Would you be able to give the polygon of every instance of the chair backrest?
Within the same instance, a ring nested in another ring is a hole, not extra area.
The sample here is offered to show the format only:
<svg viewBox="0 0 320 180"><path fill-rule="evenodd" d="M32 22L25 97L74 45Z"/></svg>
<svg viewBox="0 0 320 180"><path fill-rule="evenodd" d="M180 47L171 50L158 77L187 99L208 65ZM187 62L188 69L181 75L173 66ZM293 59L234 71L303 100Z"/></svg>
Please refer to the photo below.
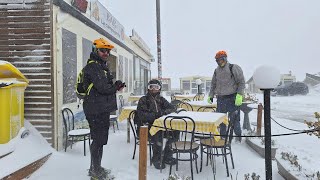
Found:
<svg viewBox="0 0 320 180"><path fill-rule="evenodd" d="M74 130L75 125L74 122L74 115L71 109L67 108L63 108L62 111L63 122L65 127L65 132L67 135L69 131Z"/></svg>
<svg viewBox="0 0 320 180"><path fill-rule="evenodd" d="M179 123L179 127L182 129L179 129L181 135L180 140L180 148L183 148L183 150L191 150L192 148L192 146L188 146L191 142L191 145L194 141L195 125L195 124L194 120L191 118L187 116L167 116L164 120L164 126L166 133L167 136L174 137L176 136L176 132L174 129L173 124ZM175 147L178 147L177 142L176 140L175 143Z"/></svg>
<svg viewBox="0 0 320 180"><path fill-rule="evenodd" d="M209 106L203 106L199 107L197 111L200 112L214 112L217 110L213 107Z"/></svg>
<svg viewBox="0 0 320 180"><path fill-rule="evenodd" d="M199 93L193 97L193 101L200 101L204 99L205 94L203 93Z"/></svg>
<svg viewBox="0 0 320 180"><path fill-rule="evenodd" d="M181 101L178 105L177 107L180 108L182 108L188 111L193 111L193 108L189 103Z"/></svg>
<svg viewBox="0 0 320 180"><path fill-rule="evenodd" d="M190 99L186 98L185 98L180 101L185 102L187 102L192 101Z"/></svg>
<svg viewBox="0 0 320 180"><path fill-rule="evenodd" d="M138 139L139 137L139 126L140 126L136 121L135 123L134 118L136 114L136 110L134 110L130 112L129 117L129 121L132 132L135 138Z"/></svg>

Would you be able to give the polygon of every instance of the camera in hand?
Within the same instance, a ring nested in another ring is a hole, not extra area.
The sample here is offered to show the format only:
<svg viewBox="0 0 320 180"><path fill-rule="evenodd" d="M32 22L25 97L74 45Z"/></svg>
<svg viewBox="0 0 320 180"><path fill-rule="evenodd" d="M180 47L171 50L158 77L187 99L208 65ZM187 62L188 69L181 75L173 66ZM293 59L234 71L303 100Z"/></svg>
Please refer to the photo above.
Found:
<svg viewBox="0 0 320 180"><path fill-rule="evenodd" d="M123 88L126 87L126 84L120 80L118 80L114 83L118 91L119 90Z"/></svg>

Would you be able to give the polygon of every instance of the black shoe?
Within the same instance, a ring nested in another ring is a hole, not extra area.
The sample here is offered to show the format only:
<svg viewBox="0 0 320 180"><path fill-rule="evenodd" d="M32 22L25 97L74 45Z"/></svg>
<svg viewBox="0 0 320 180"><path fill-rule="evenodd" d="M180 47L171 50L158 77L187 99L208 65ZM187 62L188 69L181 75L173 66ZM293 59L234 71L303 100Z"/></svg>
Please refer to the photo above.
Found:
<svg viewBox="0 0 320 180"><path fill-rule="evenodd" d="M164 163L169 165L173 165L177 164L177 159L176 159L172 157L168 157L170 158L166 158L164 161Z"/></svg>
<svg viewBox="0 0 320 180"><path fill-rule="evenodd" d="M154 161L152 162L153 164L156 169L164 169L165 167L165 165L163 161L161 165L160 162L161 161Z"/></svg>

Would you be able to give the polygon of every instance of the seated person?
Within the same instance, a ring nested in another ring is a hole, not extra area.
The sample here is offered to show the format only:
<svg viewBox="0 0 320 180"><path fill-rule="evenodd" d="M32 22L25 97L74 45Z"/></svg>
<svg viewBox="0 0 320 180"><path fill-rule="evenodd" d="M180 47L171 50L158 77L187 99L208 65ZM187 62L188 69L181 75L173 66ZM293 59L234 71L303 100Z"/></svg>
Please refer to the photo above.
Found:
<svg viewBox="0 0 320 180"><path fill-rule="evenodd" d="M176 107L169 103L165 98L160 95L161 87L161 83L157 80L149 80L148 87L148 91L146 95L140 98L138 103L137 110L136 114L134 118L134 122L139 126L137 127L144 125L148 125L149 131L154 121L154 120L164 115L169 114L176 111ZM169 164L175 164L176 162L175 158L172 157L173 153L170 147L169 147L171 143L178 140L179 136L179 132L177 130L174 137L168 138L164 151L163 161L160 165L161 152L162 140L162 134L164 134L160 131L153 136L149 134L152 144L153 156L151 160L156 169L162 169L166 167L164 163Z"/></svg>

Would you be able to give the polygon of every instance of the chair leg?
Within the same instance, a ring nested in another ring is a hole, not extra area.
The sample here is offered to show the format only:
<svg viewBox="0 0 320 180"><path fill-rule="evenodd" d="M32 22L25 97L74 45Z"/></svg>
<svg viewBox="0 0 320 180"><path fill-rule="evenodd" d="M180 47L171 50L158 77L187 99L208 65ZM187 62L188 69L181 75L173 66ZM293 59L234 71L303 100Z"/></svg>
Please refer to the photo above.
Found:
<svg viewBox="0 0 320 180"><path fill-rule="evenodd" d="M176 167L176 171L178 171L178 164L179 160L178 162L178 156L180 156L180 153L177 152L176 155L177 162Z"/></svg>
<svg viewBox="0 0 320 180"><path fill-rule="evenodd" d="M224 157L226 164L227 177L229 177L229 172L227 159L227 155L225 154L224 153ZM224 151L226 152L225 148Z"/></svg>
<svg viewBox="0 0 320 180"><path fill-rule="evenodd" d="M197 160L198 158L196 152L194 153L194 157L196 169L197 175L199 173L197 165Z"/></svg>
<svg viewBox="0 0 320 180"><path fill-rule="evenodd" d="M73 141L73 137L71 137L71 148L72 150Z"/></svg>
<svg viewBox="0 0 320 180"><path fill-rule="evenodd" d="M203 146L201 144L200 149L200 156L201 154L200 161L200 172L202 172L202 168L203 158L203 152L204 154L203 150Z"/></svg>
<svg viewBox="0 0 320 180"><path fill-rule="evenodd" d="M114 125L115 121L114 120L112 124L113 126L113 130L115 134L115 129Z"/></svg>
<svg viewBox="0 0 320 180"><path fill-rule="evenodd" d="M118 123L117 119L116 122L117 130L119 130Z"/></svg>
<svg viewBox="0 0 320 180"><path fill-rule="evenodd" d="M86 136L83 136L84 140L84 156L86 156Z"/></svg>
<svg viewBox="0 0 320 180"><path fill-rule="evenodd" d="M191 179L193 180L193 168L192 157L192 153L190 151L190 158L191 172Z"/></svg>
<svg viewBox="0 0 320 180"><path fill-rule="evenodd" d="M136 149L137 144L137 140L135 139L134 151L132 159L136 158L135 157Z"/></svg>
<svg viewBox="0 0 320 180"><path fill-rule="evenodd" d="M66 136L65 147L65 153L67 148L68 142L68 136Z"/></svg>
<svg viewBox="0 0 320 180"><path fill-rule="evenodd" d="M233 168L234 170L234 164L232 152L231 147L230 145L229 149L230 147L229 152L230 150L230 155Z"/></svg>
<svg viewBox="0 0 320 180"><path fill-rule="evenodd" d="M151 146L152 146L149 142L149 154L150 162L150 166L152 166L152 150Z"/></svg>

